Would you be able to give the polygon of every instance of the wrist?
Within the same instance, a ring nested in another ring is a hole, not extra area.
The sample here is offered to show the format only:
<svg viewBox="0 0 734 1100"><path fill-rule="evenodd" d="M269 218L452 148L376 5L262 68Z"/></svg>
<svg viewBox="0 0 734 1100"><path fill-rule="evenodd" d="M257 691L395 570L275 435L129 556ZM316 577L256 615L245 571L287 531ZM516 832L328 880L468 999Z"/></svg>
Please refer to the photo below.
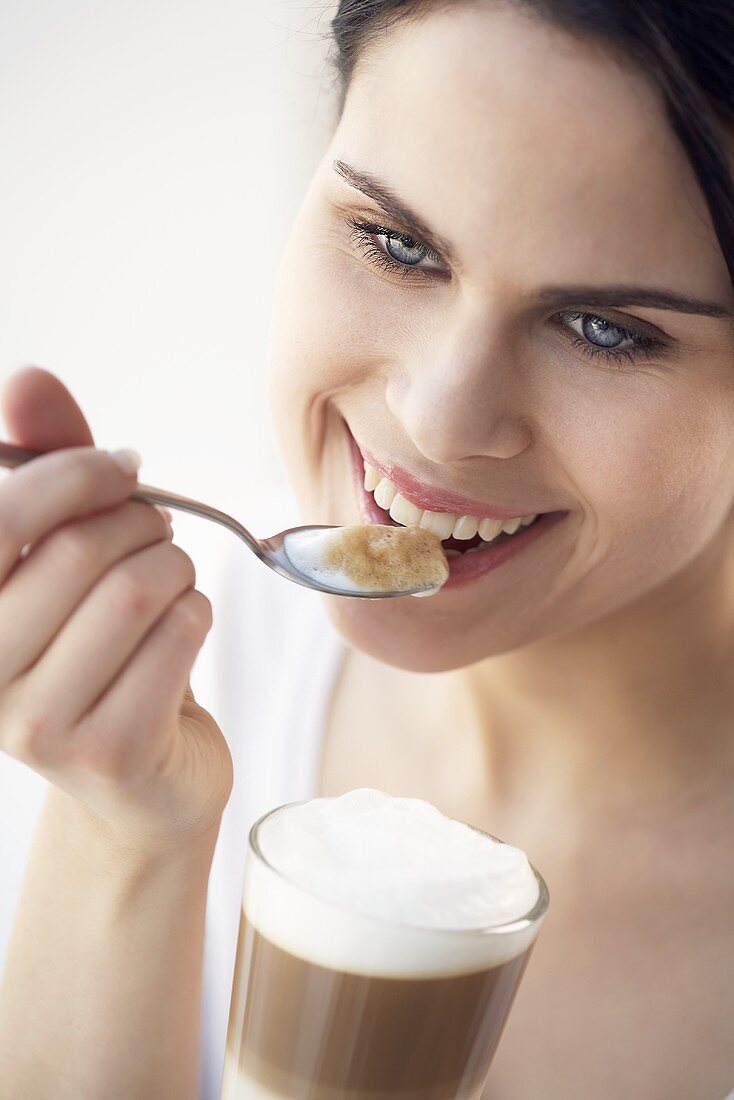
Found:
<svg viewBox="0 0 734 1100"><path fill-rule="evenodd" d="M7 957L0 1008L0 1096L193 1097L195 1088L208 877L217 834L216 826L167 844L145 842L137 831L132 838L56 787L48 789L34 838Z"/></svg>
<svg viewBox="0 0 734 1100"><path fill-rule="evenodd" d="M60 788L51 786L47 792L41 816L42 827L66 853L80 865L97 867L102 874L111 875L122 873L134 876L148 875L176 870L189 876L208 877L218 835L221 818L217 818L200 831L164 834L159 831L118 827Z"/></svg>

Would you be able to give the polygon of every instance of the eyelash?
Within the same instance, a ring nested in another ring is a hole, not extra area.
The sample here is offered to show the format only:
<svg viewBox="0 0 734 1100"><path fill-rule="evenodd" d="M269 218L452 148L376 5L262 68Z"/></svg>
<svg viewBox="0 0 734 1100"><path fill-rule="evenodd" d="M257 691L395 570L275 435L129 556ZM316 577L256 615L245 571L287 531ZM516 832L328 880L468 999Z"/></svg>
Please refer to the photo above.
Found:
<svg viewBox="0 0 734 1100"><path fill-rule="evenodd" d="M631 363L638 359L645 357L649 358L665 349L666 345L663 341L639 332L624 327L613 321L608 322L623 335L625 339L634 341L632 346L606 349L591 343L570 329L565 321L590 318L594 320L610 320L597 313L572 311L565 311L558 314L567 333L570 343L588 357L592 359L600 357L606 361L620 364L624 359Z"/></svg>
<svg viewBox="0 0 734 1100"><path fill-rule="evenodd" d="M435 269L427 270L401 263L390 256L375 242L374 237L380 235L405 243L410 240L415 244L423 243L409 234L374 223L366 223L353 218L347 218L347 223L351 230L350 235L361 253L380 270L397 274L404 278L424 280L436 275ZM439 263L443 262L440 256L427 246L426 247L425 257Z"/></svg>
<svg viewBox="0 0 734 1100"><path fill-rule="evenodd" d="M650 357L666 348L663 341L642 333L626 328L598 314L587 312L565 311L556 315L564 320L562 324L570 343L590 359L602 358L605 362L620 364L624 360L631 362L643 357ZM375 223L364 222L351 217L346 219L351 231L350 235L360 253L380 271L397 274L404 278L426 280L437 274L435 269L423 269L401 263L386 253L376 242L374 238L379 235L403 242L411 241L415 244L422 244L418 239L394 229ZM627 339L633 341L633 346L620 348L602 348L593 344L577 334L564 322L578 320L584 318L591 318L597 320L606 320ZM425 256L438 263L444 262L437 253L426 246Z"/></svg>

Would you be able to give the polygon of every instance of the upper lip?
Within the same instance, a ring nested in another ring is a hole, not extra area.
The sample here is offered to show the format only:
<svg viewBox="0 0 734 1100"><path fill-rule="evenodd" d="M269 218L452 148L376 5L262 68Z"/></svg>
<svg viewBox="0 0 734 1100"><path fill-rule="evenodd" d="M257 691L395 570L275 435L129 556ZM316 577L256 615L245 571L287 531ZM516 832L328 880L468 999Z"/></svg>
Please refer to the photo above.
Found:
<svg viewBox="0 0 734 1100"><path fill-rule="evenodd" d="M377 469L395 485L398 491L406 500L428 511L451 513L481 518L500 519L504 520L540 514L540 509L526 509L522 511L503 507L463 496L452 491L428 485L404 469L392 463L379 460L355 440L356 445L364 461Z"/></svg>

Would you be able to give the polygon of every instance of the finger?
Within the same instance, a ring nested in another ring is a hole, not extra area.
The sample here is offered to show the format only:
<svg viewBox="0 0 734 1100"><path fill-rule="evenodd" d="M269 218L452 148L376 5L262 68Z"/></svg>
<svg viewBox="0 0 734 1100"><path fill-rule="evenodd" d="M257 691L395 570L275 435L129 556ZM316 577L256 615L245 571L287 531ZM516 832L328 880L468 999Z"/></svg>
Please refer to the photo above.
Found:
<svg viewBox="0 0 734 1100"><path fill-rule="evenodd" d="M26 685L27 692L35 701L42 719L51 712L56 729L71 728L104 692L129 660L148 632L180 595L195 584L195 572L192 561L181 549L166 542L159 542L130 556L110 570L84 600L28 675Z"/></svg>
<svg viewBox="0 0 734 1100"><path fill-rule="evenodd" d="M160 766L171 750L171 742L164 739L161 733L175 728L181 702L193 664L212 623L212 610L208 599L196 589L190 589L178 599L148 635L117 679L86 716L80 728L77 750L81 757L91 764L100 759L114 759L118 775L133 775L142 762L154 756Z"/></svg>
<svg viewBox="0 0 734 1100"><path fill-rule="evenodd" d="M172 527L157 509L141 502L130 501L87 518L63 525L33 547L29 555L23 559L0 590L0 682L8 683L38 660L76 608L99 580L113 565L147 546L172 537Z"/></svg>
<svg viewBox="0 0 734 1100"><path fill-rule="evenodd" d="M40 456L13 471L0 483L0 583L5 579L17 560L23 547L38 540L61 524L119 504L134 491L137 478L133 462L126 452L118 452L117 457L88 447L64 449Z"/></svg>
<svg viewBox="0 0 734 1100"><path fill-rule="evenodd" d="M78 404L60 380L41 368L30 366L18 371L7 380L2 396L2 411L11 441L33 450L46 451L64 447L93 445L93 438L90 428Z"/></svg>

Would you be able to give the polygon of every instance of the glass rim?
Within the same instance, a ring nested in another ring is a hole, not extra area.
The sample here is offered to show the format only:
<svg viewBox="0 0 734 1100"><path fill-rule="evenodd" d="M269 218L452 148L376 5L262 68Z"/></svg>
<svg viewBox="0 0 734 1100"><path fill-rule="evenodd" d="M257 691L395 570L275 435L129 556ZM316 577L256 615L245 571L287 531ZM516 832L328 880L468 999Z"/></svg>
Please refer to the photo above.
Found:
<svg viewBox="0 0 734 1100"><path fill-rule="evenodd" d="M528 862L538 884L539 892L536 902L526 913L510 921L467 928L437 927L413 924L377 914L365 913L354 910L343 902L326 898L291 878L270 862L264 854L258 840L258 831L268 818L279 812L314 801L316 797L338 797L334 796L315 796L310 798L291 801L266 811L253 824L248 835L248 844L254 855L282 881L321 903L353 916L394 928L403 928L415 933L437 933L457 937L471 937L479 935L507 935L524 930L542 920L548 908L550 897L544 878L532 863ZM481 835L501 844L506 842L470 823L461 821L465 825Z"/></svg>

